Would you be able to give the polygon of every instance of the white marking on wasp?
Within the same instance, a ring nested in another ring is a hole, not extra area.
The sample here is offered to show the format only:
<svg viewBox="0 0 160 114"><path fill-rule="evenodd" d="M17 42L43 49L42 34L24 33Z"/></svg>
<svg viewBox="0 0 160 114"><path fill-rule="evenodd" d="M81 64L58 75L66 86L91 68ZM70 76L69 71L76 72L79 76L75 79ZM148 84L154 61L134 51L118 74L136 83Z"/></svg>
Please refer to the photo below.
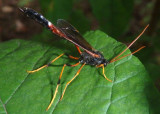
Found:
<svg viewBox="0 0 160 114"><path fill-rule="evenodd" d="M40 17L42 20L44 18L41 14Z"/></svg>
<svg viewBox="0 0 160 114"><path fill-rule="evenodd" d="M51 26L52 24L49 20L48 22L48 26Z"/></svg>

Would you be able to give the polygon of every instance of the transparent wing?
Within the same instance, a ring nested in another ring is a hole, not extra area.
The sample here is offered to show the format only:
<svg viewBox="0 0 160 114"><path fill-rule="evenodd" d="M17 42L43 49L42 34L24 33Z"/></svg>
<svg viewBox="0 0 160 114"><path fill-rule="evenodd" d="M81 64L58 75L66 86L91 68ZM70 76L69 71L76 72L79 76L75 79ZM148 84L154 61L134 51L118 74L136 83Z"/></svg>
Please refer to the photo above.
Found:
<svg viewBox="0 0 160 114"><path fill-rule="evenodd" d="M92 47L83 37L78 31L79 30L77 30L70 24L66 21L62 19L58 19L60 20L57 20L57 25L58 29L62 32L67 36L66 39L70 41L76 45L80 47L85 50L89 51L93 53L94 51L94 49Z"/></svg>

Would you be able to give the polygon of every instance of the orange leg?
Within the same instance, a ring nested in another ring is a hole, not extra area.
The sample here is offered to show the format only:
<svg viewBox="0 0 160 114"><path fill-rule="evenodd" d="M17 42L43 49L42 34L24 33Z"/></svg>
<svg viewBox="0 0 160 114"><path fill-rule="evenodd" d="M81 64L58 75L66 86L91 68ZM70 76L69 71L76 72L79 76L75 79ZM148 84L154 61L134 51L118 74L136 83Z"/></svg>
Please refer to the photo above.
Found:
<svg viewBox="0 0 160 114"><path fill-rule="evenodd" d="M82 52L81 52L80 48L76 45L75 45L80 55L81 55Z"/></svg>
<svg viewBox="0 0 160 114"><path fill-rule="evenodd" d="M79 60L79 57L75 57L67 54L64 54L70 58L70 59Z"/></svg>
<svg viewBox="0 0 160 114"><path fill-rule="evenodd" d="M67 56L72 59L79 60L79 57L74 57L70 55Z"/></svg>
<svg viewBox="0 0 160 114"><path fill-rule="evenodd" d="M54 62L62 56L64 55L64 53L60 55L54 59L48 64L44 65L41 67L35 70L31 71L26 71L29 73L33 73L38 71L44 68L49 66L50 64Z"/></svg>
<svg viewBox="0 0 160 114"><path fill-rule="evenodd" d="M104 64L102 67L103 71L103 75L105 78L107 80L111 82L113 81L109 79L108 79L105 74Z"/></svg>
<svg viewBox="0 0 160 114"><path fill-rule="evenodd" d="M64 89L61 97L60 100L62 100L66 90L68 86L79 74L82 68L84 67L85 63L79 68L79 69L73 78L68 82L67 83Z"/></svg>
<svg viewBox="0 0 160 114"><path fill-rule="evenodd" d="M102 67L103 73L104 78L109 81L112 82L112 80L108 79L105 74L104 64L101 64L95 67Z"/></svg>
<svg viewBox="0 0 160 114"><path fill-rule="evenodd" d="M79 57L76 57L66 54L69 58L77 60L79 60ZM80 55L81 55L82 52L81 51L79 47L75 45Z"/></svg>
<svg viewBox="0 0 160 114"><path fill-rule="evenodd" d="M46 110L47 112L48 110L51 106L52 105L54 100L56 97L58 90L58 86L59 88L61 78L65 67L66 67L66 64L64 64L62 70L60 74L59 79L57 83L57 86L51 101Z"/></svg>
<svg viewBox="0 0 160 114"><path fill-rule="evenodd" d="M70 65L64 64L60 74L59 79L57 83L56 89L53 96L51 101L46 110L47 112L53 103L56 97L58 91L58 87L59 87L62 75L65 67L68 66L74 67L80 64L79 62L73 65Z"/></svg>
<svg viewBox="0 0 160 114"><path fill-rule="evenodd" d="M66 63L67 66L74 67L80 64L80 62L77 63L73 65L67 64Z"/></svg>

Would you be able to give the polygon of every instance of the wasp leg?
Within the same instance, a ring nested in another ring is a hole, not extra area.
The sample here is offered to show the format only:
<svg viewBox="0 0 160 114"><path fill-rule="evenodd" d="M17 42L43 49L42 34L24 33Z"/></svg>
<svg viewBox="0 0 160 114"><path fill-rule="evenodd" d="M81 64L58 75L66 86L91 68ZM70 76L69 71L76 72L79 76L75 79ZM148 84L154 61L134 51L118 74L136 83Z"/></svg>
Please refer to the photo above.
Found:
<svg viewBox="0 0 160 114"><path fill-rule="evenodd" d="M108 79L105 74L105 72L104 65L102 64L99 65L95 67L99 67L97 68L101 67L103 71L103 75L105 79L111 82L113 81L109 79Z"/></svg>
<svg viewBox="0 0 160 114"><path fill-rule="evenodd" d="M51 101L46 110L47 112L53 103L56 97L58 91L58 87L59 87L62 75L65 67L67 66L74 67L80 64L80 62L77 63L73 65L65 64L64 64L60 74L59 79L57 83L56 89L53 96Z"/></svg>
<svg viewBox="0 0 160 114"><path fill-rule="evenodd" d="M66 54L65 55L72 59L79 60L79 57L76 57Z"/></svg>
<svg viewBox="0 0 160 114"><path fill-rule="evenodd" d="M49 66L50 64L54 62L62 56L64 55L64 53L60 55L54 59L48 64L44 65L41 67L35 70L30 71L26 71L29 73L33 73L38 71L44 68Z"/></svg>
<svg viewBox="0 0 160 114"><path fill-rule="evenodd" d="M80 48L76 45L75 45L80 55L81 55L82 52L81 52Z"/></svg>
<svg viewBox="0 0 160 114"><path fill-rule="evenodd" d="M81 70L85 64L85 62L79 69L73 78L68 82L67 83L64 89L61 97L60 100L62 100L65 92L67 88L67 87L79 74Z"/></svg>
<svg viewBox="0 0 160 114"><path fill-rule="evenodd" d="M102 64L103 74L104 78L109 81L112 82L112 80L108 79L105 74L104 64L103 66Z"/></svg>

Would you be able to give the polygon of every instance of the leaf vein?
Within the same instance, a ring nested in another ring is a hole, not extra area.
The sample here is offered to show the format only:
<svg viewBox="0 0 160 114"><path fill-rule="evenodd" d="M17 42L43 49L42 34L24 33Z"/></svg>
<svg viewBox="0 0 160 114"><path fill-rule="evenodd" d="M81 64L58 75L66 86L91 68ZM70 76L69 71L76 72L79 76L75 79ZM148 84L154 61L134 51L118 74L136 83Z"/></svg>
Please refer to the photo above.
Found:
<svg viewBox="0 0 160 114"><path fill-rule="evenodd" d="M18 90L27 78L29 75L28 73L24 79L20 84L13 92L9 98L7 99L5 104L6 104L10 101L13 96ZM35 65L39 62L41 58L43 58L44 55L48 52L49 48L43 53L43 54L37 61L33 66L33 69Z"/></svg>
<svg viewBox="0 0 160 114"><path fill-rule="evenodd" d="M13 50L10 52L9 52L2 57L1 56L0 60L4 60L2 59L11 54L20 48L21 44L21 42L18 42L18 47L17 47Z"/></svg>
<svg viewBox="0 0 160 114"><path fill-rule="evenodd" d="M0 97L0 102L2 103L2 107L3 107L5 112L4 113L8 114L6 109L5 104L4 105L2 101Z"/></svg>

